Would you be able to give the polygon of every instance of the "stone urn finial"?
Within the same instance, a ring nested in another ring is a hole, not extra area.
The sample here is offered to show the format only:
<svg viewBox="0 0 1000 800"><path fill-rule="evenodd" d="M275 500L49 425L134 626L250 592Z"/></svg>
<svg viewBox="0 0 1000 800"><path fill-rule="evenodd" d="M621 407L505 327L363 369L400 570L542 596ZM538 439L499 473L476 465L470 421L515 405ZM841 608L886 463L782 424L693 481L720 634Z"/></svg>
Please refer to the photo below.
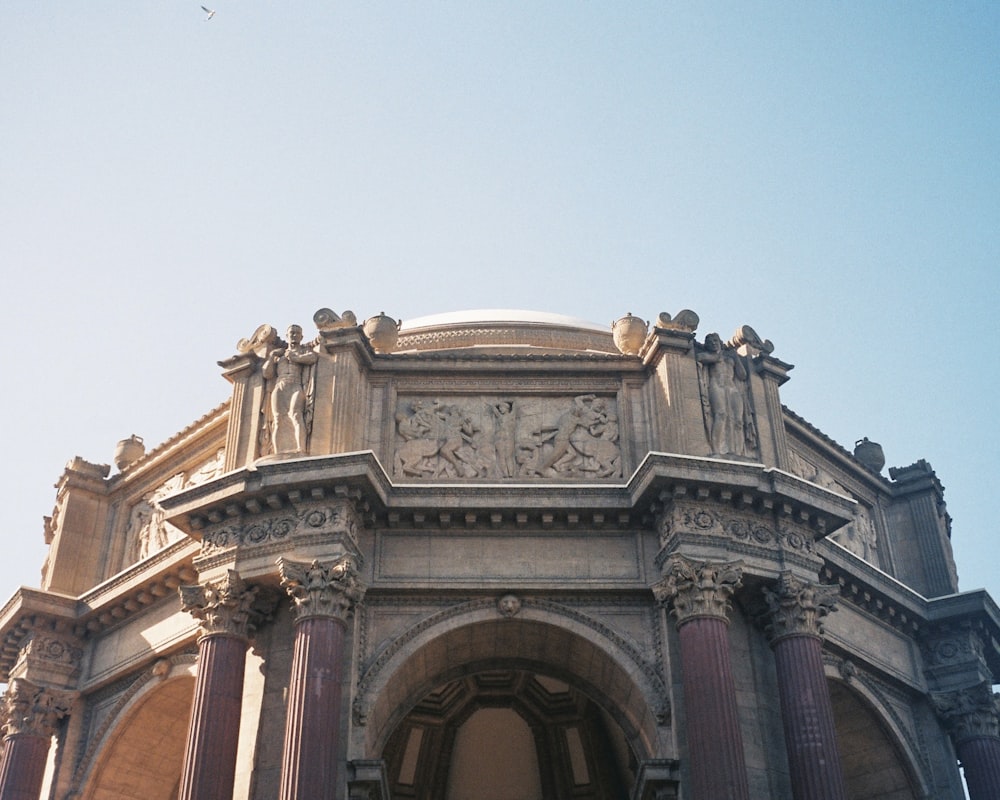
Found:
<svg viewBox="0 0 1000 800"><path fill-rule="evenodd" d="M855 443L854 454L858 461L876 472L880 472L885 464L885 457L883 449L880 444L870 441L866 436Z"/></svg>
<svg viewBox="0 0 1000 800"><path fill-rule="evenodd" d="M143 457L145 453L145 446L142 438L134 434L127 439L119 441L116 446L114 456L114 461L115 465L120 472L131 464Z"/></svg>
<svg viewBox="0 0 1000 800"><path fill-rule="evenodd" d="M390 317L386 316L383 311L378 316L369 318L363 325L363 330L377 353L386 354L394 351L398 340L399 327L402 321L397 321Z"/></svg>
<svg viewBox="0 0 1000 800"><path fill-rule="evenodd" d="M638 355L647 336L648 325L646 321L634 316L629 313L625 316L612 323L612 332L614 343L621 353L628 355Z"/></svg>

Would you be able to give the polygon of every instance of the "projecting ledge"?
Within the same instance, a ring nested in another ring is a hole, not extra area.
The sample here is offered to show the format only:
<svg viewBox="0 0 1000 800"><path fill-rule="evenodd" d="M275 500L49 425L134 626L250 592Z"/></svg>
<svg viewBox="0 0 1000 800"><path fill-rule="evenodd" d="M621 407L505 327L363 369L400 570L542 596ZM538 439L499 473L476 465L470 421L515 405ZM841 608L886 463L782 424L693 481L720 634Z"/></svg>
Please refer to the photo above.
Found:
<svg viewBox="0 0 1000 800"><path fill-rule="evenodd" d="M650 452L630 478L628 488L634 508L643 509L680 500L709 501L764 513L771 513L794 520L812 529L816 539L821 538L851 521L856 503L853 499L836 493L788 473L760 463Z"/></svg>

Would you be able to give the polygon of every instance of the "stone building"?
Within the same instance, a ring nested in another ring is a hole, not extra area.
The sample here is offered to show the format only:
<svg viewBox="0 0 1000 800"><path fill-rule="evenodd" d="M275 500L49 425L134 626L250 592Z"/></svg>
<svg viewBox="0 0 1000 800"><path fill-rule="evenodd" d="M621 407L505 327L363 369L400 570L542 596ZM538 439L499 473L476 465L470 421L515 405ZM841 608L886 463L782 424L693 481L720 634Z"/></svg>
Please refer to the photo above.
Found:
<svg viewBox="0 0 1000 800"><path fill-rule="evenodd" d="M359 326L353 314L320 310L314 332L261 325L221 366L232 398L146 454L137 438L122 443L115 470L74 458L57 484L55 509L44 525L49 548L41 589L21 588L0 613L0 679L5 681L0 799L169 800L173 798L501 800L832 798L899 800L963 798L963 779L973 800L1000 797L1000 736L992 676L1000 674L1000 612L984 591L959 593L941 482L925 461L883 473L879 447L865 439L849 452L780 402L790 367L747 325L728 338L698 334L696 313L662 314L652 325L629 315L609 328L553 315L499 312L431 316L402 326L382 314Z"/></svg>

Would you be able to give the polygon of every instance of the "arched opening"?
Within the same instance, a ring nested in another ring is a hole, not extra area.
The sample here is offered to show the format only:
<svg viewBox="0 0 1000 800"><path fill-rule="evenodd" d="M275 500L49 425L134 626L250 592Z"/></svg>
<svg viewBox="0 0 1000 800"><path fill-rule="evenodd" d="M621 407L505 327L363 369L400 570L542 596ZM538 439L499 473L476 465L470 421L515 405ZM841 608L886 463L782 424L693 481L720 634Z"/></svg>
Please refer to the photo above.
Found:
<svg viewBox="0 0 1000 800"><path fill-rule="evenodd" d="M193 677L183 677L166 681L151 691L134 706L111 734L98 759L83 795L84 800L173 800L178 792L194 686Z"/></svg>
<svg viewBox="0 0 1000 800"><path fill-rule="evenodd" d="M393 797L420 800L545 800L570 797L591 800L627 798L635 778L636 761L619 726L598 705L565 682L530 670L487 670L448 682L428 693L397 726L384 752Z"/></svg>
<svg viewBox="0 0 1000 800"><path fill-rule="evenodd" d="M422 629L408 641L396 641L364 678L367 735L373 757L384 759L392 797L428 800L495 800L545 798L628 798L635 782L638 763L661 754L659 724L653 708L666 708L666 694L661 680L620 641L605 637L574 620L528 618L524 611L517 620L483 616L456 627L453 618L436 629Z"/></svg>
<svg viewBox="0 0 1000 800"><path fill-rule="evenodd" d="M879 716L861 697L842 682L832 680L828 682L833 709L838 743L848 794L854 800L916 800L923 795L917 791L915 780L903 753Z"/></svg>

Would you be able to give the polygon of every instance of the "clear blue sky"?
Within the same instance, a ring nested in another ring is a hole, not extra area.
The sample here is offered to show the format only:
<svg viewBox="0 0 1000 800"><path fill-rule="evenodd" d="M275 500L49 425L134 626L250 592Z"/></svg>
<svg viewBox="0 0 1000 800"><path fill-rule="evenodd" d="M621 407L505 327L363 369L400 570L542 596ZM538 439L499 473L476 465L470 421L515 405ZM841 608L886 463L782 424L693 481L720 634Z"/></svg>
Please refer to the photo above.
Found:
<svg viewBox="0 0 1000 800"><path fill-rule="evenodd" d="M217 14L207 23L198 0L0 3L0 254L3 319L9 332L4 371L0 595L37 582L44 555L41 518L52 511L55 481L72 455L110 463L115 442L135 432L156 445L225 399L229 390L216 364L260 323L305 325L319 307L404 318L479 306L539 309L606 323L628 311L646 318L691 307L703 318L699 335L748 323L776 344L775 356L796 365L782 401L847 448L864 435L883 443L890 466L928 458L946 486L962 588L988 587L1000 598L1000 537L992 498L1000 479L996 303L1000 300L1000 4L934 2L297 2L211 0Z"/></svg>

